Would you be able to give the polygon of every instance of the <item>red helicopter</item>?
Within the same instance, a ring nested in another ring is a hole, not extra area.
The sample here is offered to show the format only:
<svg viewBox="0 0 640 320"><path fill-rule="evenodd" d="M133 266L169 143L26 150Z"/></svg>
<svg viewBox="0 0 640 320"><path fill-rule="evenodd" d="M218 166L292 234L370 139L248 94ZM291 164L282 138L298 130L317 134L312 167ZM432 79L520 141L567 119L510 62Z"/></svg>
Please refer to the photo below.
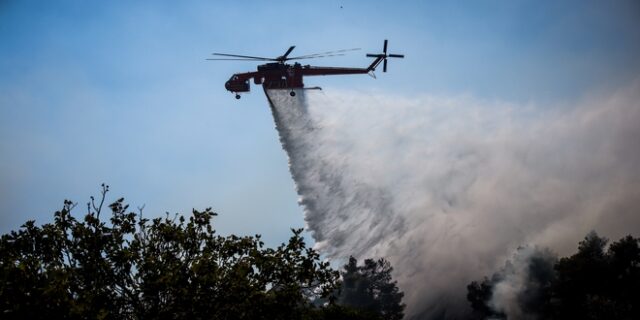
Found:
<svg viewBox="0 0 640 320"><path fill-rule="evenodd" d="M387 58L404 58L404 55L398 54L387 54L387 49L388 41L384 39L383 53L379 54L366 54L367 57L376 58L367 68L318 67L307 65L302 65L296 62L293 65L285 63L286 61L317 58L331 56L337 56L344 55L343 52L356 50L360 49L349 49L292 57L288 56L296 46L292 46L282 55L275 58L270 58L218 53L212 55L228 57L230 58L211 58L206 60L231 60L254 61L275 61L258 66L255 72L238 73L233 75L225 84L225 88L229 91L236 94L236 99L240 99L240 93L250 91L250 86L249 82L252 77L255 84L262 84L264 89L291 89L290 95L295 96L294 88L304 88L303 79L304 76L318 76L352 74L371 74L382 61L383 65L383 72L387 72Z"/></svg>

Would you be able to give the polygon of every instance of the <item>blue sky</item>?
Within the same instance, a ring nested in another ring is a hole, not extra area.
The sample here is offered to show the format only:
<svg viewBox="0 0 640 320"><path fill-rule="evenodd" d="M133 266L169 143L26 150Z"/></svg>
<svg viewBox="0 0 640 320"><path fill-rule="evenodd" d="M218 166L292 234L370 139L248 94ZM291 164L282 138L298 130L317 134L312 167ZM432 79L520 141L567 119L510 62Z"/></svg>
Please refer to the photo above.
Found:
<svg viewBox="0 0 640 320"><path fill-rule="evenodd" d="M347 56L308 62L320 66L367 66L370 62L363 54L380 51L383 39L390 39L390 52L406 54L406 59L390 61L389 72L374 80L366 76L305 78L306 85L386 93L390 95L471 95L479 98L544 105L562 105L592 93L622 86L640 76L640 4L636 1L227 1L0 1L0 232L12 231L29 218L46 223L65 198L79 202L78 215L89 196L97 194L102 181L112 186L111 200L124 195L133 207L146 204L145 215L182 212L210 206L221 213L216 226L221 233L263 234L270 245L287 239L290 227L303 227L303 218L267 103L259 87L237 102L222 86L233 73L254 70L255 63L204 61L212 51L273 57L281 54L291 45L296 45L295 55L358 47L363 49Z"/></svg>

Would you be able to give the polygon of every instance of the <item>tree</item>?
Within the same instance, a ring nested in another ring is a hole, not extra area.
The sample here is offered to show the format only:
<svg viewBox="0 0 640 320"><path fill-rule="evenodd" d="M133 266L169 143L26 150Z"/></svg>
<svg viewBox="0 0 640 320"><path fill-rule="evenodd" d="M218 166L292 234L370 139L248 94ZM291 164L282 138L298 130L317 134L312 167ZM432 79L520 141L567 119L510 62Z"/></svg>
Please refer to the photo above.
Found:
<svg viewBox="0 0 640 320"><path fill-rule="evenodd" d="M54 222L40 227L30 220L18 230L0 237L0 306L3 319L32 319L55 318L82 319L90 318L105 319L169 319L183 318L206 319L352 319L353 310L331 304L320 308L312 306L311 301L319 297L326 297L337 290L339 273L330 268L328 262L321 261L317 252L306 246L300 229L294 230L290 240L274 249L265 247L259 236L222 236L215 233L211 219L217 215L209 207L203 211L194 210L188 219L179 215L149 220L142 217L142 208L138 213L130 212L122 197L110 205L111 215L107 222L101 216L108 186L103 185L102 198L97 202L92 199L82 220L73 216L74 203L66 200L62 209L54 214Z"/></svg>
<svg viewBox="0 0 640 320"><path fill-rule="evenodd" d="M485 277L482 282L472 281L467 287L467 299L471 304L473 310L472 317L474 319L483 319L492 318L499 319L504 318L504 314L497 312L489 306L492 295L493 288L497 280L495 279L496 275L490 280Z"/></svg>
<svg viewBox="0 0 640 320"><path fill-rule="evenodd" d="M607 248L608 240L591 231L578 245L578 252L573 255L559 259L554 265L552 271L545 267L546 263L542 260L530 259L530 270L545 271L541 273L530 273L539 285L533 299L527 299L522 309L526 312L538 315L546 319L640 319L640 240L629 235L613 243ZM474 312L473 317L477 319L504 318L505 316L496 311L490 303L495 285L500 281L499 274L495 274L491 280L485 279L482 283L474 282L468 285L468 299Z"/></svg>
<svg viewBox="0 0 640 320"><path fill-rule="evenodd" d="M553 296L556 302L553 308L557 318L565 318L571 316L587 319L640 319L640 250L638 246L640 239L635 239L629 235L611 244L605 252L608 239L598 236L595 232L591 232L579 243L578 252L570 257L562 258L556 265L557 280L553 287Z"/></svg>
<svg viewBox="0 0 640 320"><path fill-rule="evenodd" d="M357 266L357 259L350 257L349 261L343 268L341 290L337 301L340 305L349 306L370 313L371 317L379 314L381 319L402 319L405 305L401 303L404 293L400 292L396 284L396 281L392 281L391 273L393 269L388 261L384 259L375 260L371 259L366 259L363 266Z"/></svg>
<svg viewBox="0 0 640 320"><path fill-rule="evenodd" d="M521 318L525 315L529 318L540 319L548 318L547 302L550 298L549 289L554 276L553 271L553 266L556 260L555 255L548 250L542 250L536 247L519 247L515 254L505 264L501 269L489 278L485 277L482 282L473 281L467 287L467 299L470 303L473 311L470 318L475 319L498 319Z"/></svg>

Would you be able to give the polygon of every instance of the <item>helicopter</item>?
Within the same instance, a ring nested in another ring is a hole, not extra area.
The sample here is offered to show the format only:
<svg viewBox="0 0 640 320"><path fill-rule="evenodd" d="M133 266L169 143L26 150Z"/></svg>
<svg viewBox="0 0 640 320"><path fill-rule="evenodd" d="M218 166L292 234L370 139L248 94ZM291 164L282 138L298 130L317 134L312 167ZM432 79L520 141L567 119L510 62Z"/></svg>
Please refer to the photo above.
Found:
<svg viewBox="0 0 640 320"><path fill-rule="evenodd" d="M252 61L270 61L267 63L257 66L257 71L233 74L229 80L225 83L225 89L235 94L235 99L241 99L240 93L250 92L250 81L252 78L255 85L262 85L264 89L290 89L290 96L295 96L296 92L292 89L304 88L303 76L312 76L342 75L355 74L370 74L375 78L373 72L382 62L383 66L383 72L387 72L387 58L405 58L402 54L387 54L388 40L384 39L383 52L379 54L366 54L366 57L375 59L367 68L322 67L303 65L297 62L293 64L287 64L286 61L318 58L332 56L337 56L344 55L344 52L358 50L359 48L334 51L291 57L289 56L296 46L291 46L283 55L273 58L240 55L221 53L212 53L212 55L225 58L210 58L205 60L229 60Z"/></svg>

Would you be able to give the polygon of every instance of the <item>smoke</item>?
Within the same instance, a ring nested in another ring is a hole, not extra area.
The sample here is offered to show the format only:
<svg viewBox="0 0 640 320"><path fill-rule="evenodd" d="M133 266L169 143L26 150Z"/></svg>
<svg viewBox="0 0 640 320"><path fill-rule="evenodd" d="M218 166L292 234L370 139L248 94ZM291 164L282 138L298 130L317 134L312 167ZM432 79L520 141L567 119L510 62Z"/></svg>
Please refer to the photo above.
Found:
<svg viewBox="0 0 640 320"><path fill-rule="evenodd" d="M585 99L572 106L543 107L481 100L466 96L454 97L426 96L407 98L349 92L299 90L294 98L285 90L271 90L267 92L281 141L290 159L290 167L305 214L305 219L319 249L330 258L341 259L353 255L358 258L385 257L393 264L395 278L404 292L407 315L420 318L456 318L469 311L465 296L466 284L496 270L520 245L529 244L551 248L560 254L572 253L578 240L592 228L613 238L640 231L640 86L640 82L610 94Z"/></svg>
<svg viewBox="0 0 640 320"><path fill-rule="evenodd" d="M540 319L538 307L542 305L554 275L553 267L556 261L556 256L549 251L533 247L521 247L499 272L493 275L493 287L492 296L489 304L493 310L506 316L506 319Z"/></svg>

